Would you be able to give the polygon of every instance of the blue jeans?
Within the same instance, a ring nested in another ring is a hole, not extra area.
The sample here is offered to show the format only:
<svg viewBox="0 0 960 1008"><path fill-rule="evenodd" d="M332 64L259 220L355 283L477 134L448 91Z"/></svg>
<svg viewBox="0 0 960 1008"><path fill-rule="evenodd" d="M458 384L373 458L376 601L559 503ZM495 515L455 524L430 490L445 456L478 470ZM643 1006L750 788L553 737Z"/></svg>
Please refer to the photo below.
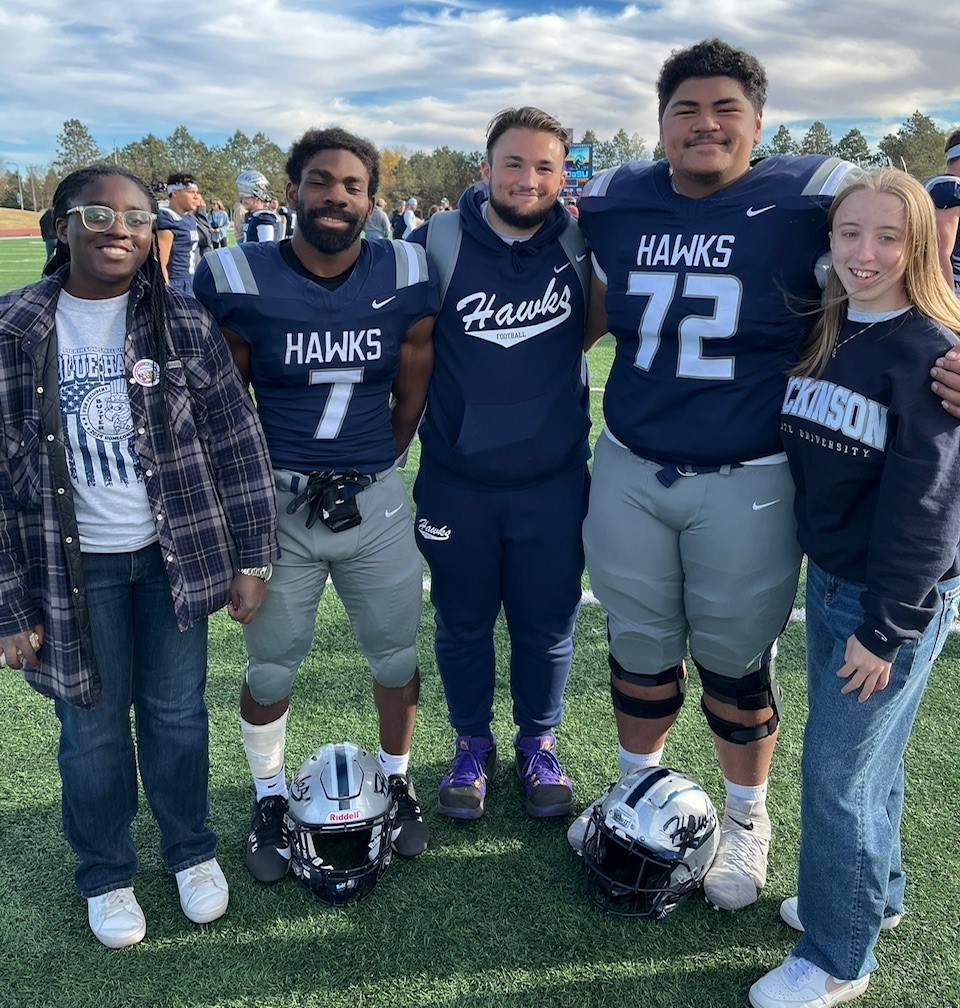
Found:
<svg viewBox="0 0 960 1008"><path fill-rule="evenodd" d="M804 736L802 767L802 824L799 869L799 915L806 930L793 951L839 979L857 979L873 971L878 966L873 951L883 917L902 914L905 878L901 863L900 828L904 791L904 752L933 662L940 652L958 609L960 577L939 584L941 607L920 639L901 646L894 662L888 686L860 704L856 692L843 696L836 673L843 664L846 641L863 620L860 597L866 586L830 575L808 560L806 598L807 679L810 710Z"/></svg>
<svg viewBox="0 0 960 1008"><path fill-rule="evenodd" d="M217 836L204 825L208 810L208 720L204 697L206 674L206 621L180 633L158 544L130 553L83 555L92 640L104 691L100 705L88 710L57 701L55 707L61 726L58 760L62 783L62 812L65 837L79 860L75 878L82 895L87 898L131 885L138 863L130 828L138 809L137 767L147 799L160 828L162 858L172 873L213 858ZM135 711L136 752L131 734L130 705Z"/></svg>

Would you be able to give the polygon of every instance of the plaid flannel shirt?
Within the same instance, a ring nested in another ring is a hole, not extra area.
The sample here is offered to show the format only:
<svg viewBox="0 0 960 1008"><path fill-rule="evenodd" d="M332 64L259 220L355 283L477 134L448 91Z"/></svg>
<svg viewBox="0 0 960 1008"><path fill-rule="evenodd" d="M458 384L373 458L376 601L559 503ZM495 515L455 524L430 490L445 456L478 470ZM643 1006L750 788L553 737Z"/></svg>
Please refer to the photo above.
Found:
<svg viewBox="0 0 960 1008"><path fill-rule="evenodd" d="M225 605L236 569L264 565L277 557L275 493L267 449L255 410L238 377L227 346L211 317L197 302L168 291L170 329L165 398L158 385L146 388L133 377L135 364L148 358L146 285L139 273L130 289L124 357L136 447L170 583L178 623L182 630ZM37 692L83 707L95 706L100 696L100 683L91 642L79 542L61 424L55 315L57 302L68 267L54 276L0 298L0 636L9 636L42 622L45 635L40 668L23 673Z"/></svg>

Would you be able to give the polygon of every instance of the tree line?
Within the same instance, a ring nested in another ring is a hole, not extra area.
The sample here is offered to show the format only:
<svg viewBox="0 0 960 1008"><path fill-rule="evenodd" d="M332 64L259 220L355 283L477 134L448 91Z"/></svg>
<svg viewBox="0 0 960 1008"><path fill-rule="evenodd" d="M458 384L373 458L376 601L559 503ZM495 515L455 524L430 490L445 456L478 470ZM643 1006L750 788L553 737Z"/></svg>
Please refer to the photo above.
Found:
<svg viewBox="0 0 960 1008"><path fill-rule="evenodd" d="M830 129L821 121L814 122L799 140L795 140L790 130L784 125L779 126L768 143L759 145L754 153L757 157L772 154L806 154L815 153L836 155L858 164L865 168L888 165L905 170L922 181L941 172L945 166L944 149L947 133L939 129L931 118L916 110L901 126L896 133L888 134L878 142L876 150L871 150L862 132L857 128L851 129L834 143Z"/></svg>
<svg viewBox="0 0 960 1008"><path fill-rule="evenodd" d="M238 130L223 145L210 145L193 137L185 125L179 125L167 139L149 133L141 139L106 152L79 119L67 119L57 139L57 156L49 166L28 165L25 172L0 172L0 206L39 210L49 206L56 186L67 173L98 161L108 160L127 166L160 190L171 171L191 171L198 179L206 199L218 198L228 206L236 201L235 179L242 170L256 168L266 176L277 196L283 196L287 153L261 131L250 137ZM823 121L815 121L798 140L786 125L779 125L769 141L756 147L755 156L816 153L838 155L868 168L889 163L923 180L942 171L946 133L918 109L893 133L887 134L872 151L861 130L853 128L836 141ZM430 152L383 148L380 158L380 195L389 202L416 196L423 210L444 197L456 202L463 190L479 178L483 151L463 152L444 145ZM664 155L658 143L650 150L643 136L620 129L610 139L601 139L588 128L577 143L593 143L593 168L598 170L649 157L660 158Z"/></svg>

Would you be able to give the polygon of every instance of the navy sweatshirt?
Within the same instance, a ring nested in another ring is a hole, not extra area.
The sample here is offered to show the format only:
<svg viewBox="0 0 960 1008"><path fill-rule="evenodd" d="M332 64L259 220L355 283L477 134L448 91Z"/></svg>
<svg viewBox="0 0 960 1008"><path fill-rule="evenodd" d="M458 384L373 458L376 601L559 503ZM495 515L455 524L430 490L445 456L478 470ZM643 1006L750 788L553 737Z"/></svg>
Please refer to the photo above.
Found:
<svg viewBox="0 0 960 1008"><path fill-rule="evenodd" d="M789 378L783 405L781 433L796 486L795 507L800 547L820 568L843 579L867 585L861 599L865 619L854 634L865 647L880 658L892 662L900 645L921 635L937 608L935 584L960 572L960 427L929 389L929 370L935 359L959 341L948 330L911 309L893 318L870 323L879 317L851 312L836 338L835 355L820 378Z"/></svg>
<svg viewBox="0 0 960 1008"><path fill-rule="evenodd" d="M435 366L428 393L427 411L419 429L423 463L436 477L456 485L501 488L529 486L583 465L588 458L589 396L583 352L586 301L577 275L558 238L570 220L564 208L555 205L542 227L526 241L507 243L483 219L484 191L469 189L459 202L462 237L459 255L434 328ZM426 245L427 224L407 240Z"/></svg>

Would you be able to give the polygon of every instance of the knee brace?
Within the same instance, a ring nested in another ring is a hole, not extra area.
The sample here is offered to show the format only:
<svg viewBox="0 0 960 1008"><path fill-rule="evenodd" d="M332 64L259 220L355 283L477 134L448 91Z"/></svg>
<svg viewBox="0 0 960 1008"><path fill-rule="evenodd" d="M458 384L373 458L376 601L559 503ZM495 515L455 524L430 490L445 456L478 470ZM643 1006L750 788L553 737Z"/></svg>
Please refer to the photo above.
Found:
<svg viewBox="0 0 960 1008"><path fill-rule="evenodd" d="M779 702L782 695L775 678L773 657L769 652L758 670L738 679L729 678L710 671L694 660L699 672L704 695L744 711L754 711L772 708L772 715L768 720L756 725L746 725L725 720L711 710L701 698L701 707L710 728L720 738L731 743L743 745L766 738L775 732L780 722Z"/></svg>
<svg viewBox="0 0 960 1008"><path fill-rule="evenodd" d="M613 655L609 653L608 658L611 674L610 690L613 707L629 716L651 720L667 717L679 711L685 699L686 677L682 663L652 675L645 675L630 672L623 668ZM659 700L647 700L626 694L617 687L615 678L639 686L650 687L676 683L677 695Z"/></svg>

